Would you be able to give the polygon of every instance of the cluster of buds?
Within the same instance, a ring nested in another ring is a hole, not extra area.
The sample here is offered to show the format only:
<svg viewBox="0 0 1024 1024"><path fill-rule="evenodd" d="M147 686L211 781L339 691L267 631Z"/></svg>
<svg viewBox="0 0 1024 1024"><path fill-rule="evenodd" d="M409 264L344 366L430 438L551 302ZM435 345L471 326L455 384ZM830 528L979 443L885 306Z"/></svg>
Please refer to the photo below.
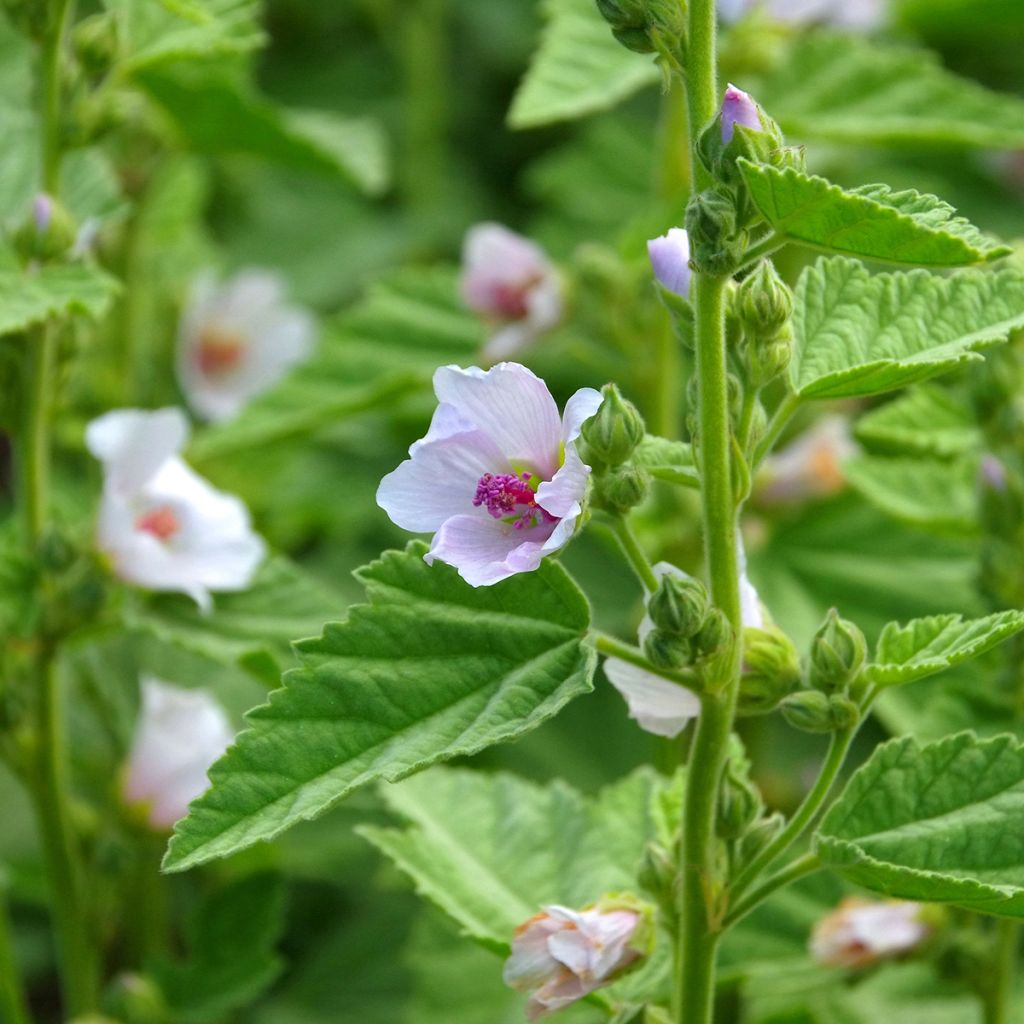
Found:
<svg viewBox="0 0 1024 1024"><path fill-rule="evenodd" d="M764 807L760 792L750 778L748 761L739 743L734 739L735 746L729 758L718 792L718 805L716 819L716 832L722 839L733 840L742 838L762 816Z"/></svg>
<svg viewBox="0 0 1024 1024"><path fill-rule="evenodd" d="M623 397L615 385L610 383L602 389L600 406L595 414L582 425L581 434L586 459L594 471L592 502L594 506L614 514L623 514L643 502L648 494L650 483L649 475L645 469L630 460L645 435L645 423L638 409Z"/></svg>
<svg viewBox="0 0 1024 1024"><path fill-rule="evenodd" d="M610 26L615 37L626 48L638 53L657 53L666 69L681 67L681 56L685 41L685 26L684 7L676 0L597 0L598 9Z"/></svg>
<svg viewBox="0 0 1024 1024"><path fill-rule="evenodd" d="M762 260L743 281L735 292L733 310L742 334L743 367L748 387L759 390L781 375L789 365L792 353L792 336L790 323L793 307L793 293L778 274L770 260Z"/></svg>

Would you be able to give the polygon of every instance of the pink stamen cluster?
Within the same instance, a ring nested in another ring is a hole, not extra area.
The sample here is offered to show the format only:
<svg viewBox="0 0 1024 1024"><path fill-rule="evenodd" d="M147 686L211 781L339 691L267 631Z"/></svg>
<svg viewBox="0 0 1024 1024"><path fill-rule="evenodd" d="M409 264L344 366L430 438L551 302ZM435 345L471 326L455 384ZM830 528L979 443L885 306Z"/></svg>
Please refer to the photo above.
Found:
<svg viewBox="0 0 1024 1024"><path fill-rule="evenodd" d="M135 525L138 530L149 533L162 541L167 541L179 531L180 525L174 510L166 506L152 509L137 518Z"/></svg>
<svg viewBox="0 0 1024 1024"><path fill-rule="evenodd" d="M530 485L531 474L525 472L519 475L511 474L484 474L479 480L473 502L474 507L484 506L493 518L510 520L517 530L536 525L540 520L554 521L554 517L537 504L535 492Z"/></svg>

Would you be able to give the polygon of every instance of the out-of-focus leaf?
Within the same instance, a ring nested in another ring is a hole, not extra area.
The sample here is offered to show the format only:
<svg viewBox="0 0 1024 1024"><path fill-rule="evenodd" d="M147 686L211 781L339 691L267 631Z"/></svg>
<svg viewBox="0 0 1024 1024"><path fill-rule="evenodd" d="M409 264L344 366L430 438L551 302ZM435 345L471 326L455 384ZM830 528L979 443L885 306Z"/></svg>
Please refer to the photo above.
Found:
<svg viewBox="0 0 1024 1024"><path fill-rule="evenodd" d="M856 144L907 145L936 144L1000 148L1024 147L1024 99L1004 93L997 93L944 69L936 56L925 51L844 35L811 34L798 41L758 89L757 97L788 132L797 138ZM996 20L997 15L986 12L983 18Z"/></svg>
<svg viewBox="0 0 1024 1024"><path fill-rule="evenodd" d="M403 552L390 552L358 572L372 603L353 607L345 621L329 623L321 637L295 645L303 667L286 674L284 687L249 715L249 728L211 770L212 788L194 804L172 839L164 867L179 871L274 837L296 822L318 816L358 786L380 779L394 781L438 761L475 752L523 734L558 712L567 701L591 689L596 654L584 641L590 610L582 593L560 565L547 559L536 572L518 575L489 588L470 588L449 565L423 563L426 545L415 541Z"/></svg>
<svg viewBox="0 0 1024 1024"><path fill-rule="evenodd" d="M981 359L976 351L1005 341L1011 332L1024 324L1024 275L1012 267L993 272L965 270L943 277L922 270L872 275L858 261L842 258L821 259L804 271L798 283L794 319L794 352L789 374L795 390L806 398L851 397L881 393L943 373L965 361Z"/></svg>
<svg viewBox="0 0 1024 1024"><path fill-rule="evenodd" d="M647 435L635 451L633 461L647 469L653 477L684 486L693 487L700 487L700 474L695 462L692 446L683 442L671 441L652 435Z"/></svg>
<svg viewBox="0 0 1024 1024"><path fill-rule="evenodd" d="M121 287L116 279L98 268L84 264L50 264L35 270L0 270L0 335L19 332L54 317L77 313L96 319L104 315Z"/></svg>
<svg viewBox="0 0 1024 1024"><path fill-rule="evenodd" d="M616 40L592 0L545 0L546 25L529 69L513 100L508 119L510 127L522 129L580 117L612 106L638 89L659 79L660 74L650 58L628 50Z"/></svg>
<svg viewBox="0 0 1024 1024"><path fill-rule="evenodd" d="M909 390L903 395L861 416L856 422L855 433L859 440L871 446L903 454L944 458L966 455L979 449L982 442L981 433L967 404L939 386L924 385Z"/></svg>
<svg viewBox="0 0 1024 1024"><path fill-rule="evenodd" d="M847 191L823 178L802 173L791 167L781 169L740 159L739 167L757 208L777 233L788 241L819 250L890 263L916 266L953 267L989 261L1006 255L1012 250L984 235L946 203L936 197L911 190L896 192L884 185L869 185Z"/></svg>

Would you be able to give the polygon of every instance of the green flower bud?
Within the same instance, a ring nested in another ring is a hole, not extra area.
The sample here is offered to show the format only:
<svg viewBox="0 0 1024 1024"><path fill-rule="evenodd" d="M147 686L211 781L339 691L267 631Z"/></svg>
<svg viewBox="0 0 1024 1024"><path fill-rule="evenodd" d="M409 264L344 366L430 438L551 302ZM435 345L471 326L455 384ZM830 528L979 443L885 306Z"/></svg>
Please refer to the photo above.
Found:
<svg viewBox="0 0 1024 1024"><path fill-rule="evenodd" d="M703 191L692 197L686 211L686 228L691 249L691 262L699 271L718 276L730 274L738 267L746 247L747 233L737 225L737 198L732 191L720 187Z"/></svg>
<svg viewBox="0 0 1024 1024"><path fill-rule="evenodd" d="M793 308L793 293L780 277L771 260L764 259L740 284L735 294L735 310L749 341L774 339L789 322Z"/></svg>
<svg viewBox="0 0 1024 1024"><path fill-rule="evenodd" d="M721 838L736 839L742 836L761 814L763 807L760 795L749 779L737 766L734 761L730 760L718 791L718 811L716 821L716 832Z"/></svg>
<svg viewBox="0 0 1024 1024"><path fill-rule="evenodd" d="M801 676L798 652L789 637L774 625L763 629L747 628L743 631L743 656L738 713L745 715L761 714L772 711L785 696L793 692L799 684Z"/></svg>
<svg viewBox="0 0 1024 1024"><path fill-rule="evenodd" d="M647 602L647 612L657 628L667 633L684 637L691 637L699 631L705 620L708 610L708 596L704 585L694 577L668 574L661 578L657 589Z"/></svg>
<svg viewBox="0 0 1024 1024"><path fill-rule="evenodd" d="M613 467L625 463L645 435L645 424L642 416L634 405L623 398L615 384L609 383L602 390L603 400L597 412L582 425L581 434L589 450L593 452L601 462Z"/></svg>
<svg viewBox="0 0 1024 1024"><path fill-rule="evenodd" d="M791 360L792 352L792 343L787 329L770 342L759 344L751 341L746 350L747 374L751 386L760 389L785 372Z"/></svg>
<svg viewBox="0 0 1024 1024"><path fill-rule="evenodd" d="M592 499L595 506L615 514L623 514L643 502L647 496L649 489L649 476L645 469L627 464L613 468L595 479Z"/></svg>
<svg viewBox="0 0 1024 1024"><path fill-rule="evenodd" d="M666 48L678 50L685 30L682 7L677 0L596 0L599 11L612 28L613 36L628 49L641 53L660 52Z"/></svg>
<svg viewBox="0 0 1024 1024"><path fill-rule="evenodd" d="M785 817L780 813L776 812L758 821L749 828L740 841L739 854L739 860L742 865L751 861L780 834L785 825Z"/></svg>
<svg viewBox="0 0 1024 1024"><path fill-rule="evenodd" d="M843 730L851 728L857 724L860 718L860 712L858 706L849 698L841 694L833 694L828 697L835 730Z"/></svg>
<svg viewBox="0 0 1024 1024"><path fill-rule="evenodd" d="M39 193L33 201L32 211L14 234L14 244L24 262L55 260L66 254L75 240L76 228L70 215L62 205L46 193Z"/></svg>
<svg viewBox="0 0 1024 1024"><path fill-rule="evenodd" d="M74 50L85 72L95 78L101 77L111 68L118 55L118 39L117 22L110 12L105 12L91 15L83 19L74 27L71 38Z"/></svg>
<svg viewBox="0 0 1024 1024"><path fill-rule="evenodd" d="M112 1009L125 1024L163 1024L170 1021L170 1015L159 988L150 978L139 974L122 974L113 982L108 998Z"/></svg>
<svg viewBox="0 0 1024 1024"><path fill-rule="evenodd" d="M675 904L674 891L676 875L676 859L660 844L651 842L646 846L638 875L638 882L645 890L654 896L661 912L671 919L675 912Z"/></svg>
<svg viewBox="0 0 1024 1024"><path fill-rule="evenodd" d="M863 633L856 625L839 617L835 608L829 611L824 622L815 635L811 647L810 684L819 690L841 689L854 681L859 673L866 659L867 647Z"/></svg>
<svg viewBox="0 0 1024 1024"><path fill-rule="evenodd" d="M693 639L693 644L696 651L701 657L707 657L717 653L730 642L732 635L732 628L723 612L719 609L712 607L709 611L702 627Z"/></svg>
<svg viewBox="0 0 1024 1024"><path fill-rule="evenodd" d="M648 661L657 668L666 669L676 669L688 664L692 659L692 648L690 642L684 637L655 628L649 631L642 641L643 652Z"/></svg>
<svg viewBox="0 0 1024 1024"><path fill-rule="evenodd" d="M826 733L849 728L855 725L859 719L859 711L855 703L848 698L840 694L827 695L818 690L804 690L787 696L781 702L780 709L787 722L795 728L812 733Z"/></svg>

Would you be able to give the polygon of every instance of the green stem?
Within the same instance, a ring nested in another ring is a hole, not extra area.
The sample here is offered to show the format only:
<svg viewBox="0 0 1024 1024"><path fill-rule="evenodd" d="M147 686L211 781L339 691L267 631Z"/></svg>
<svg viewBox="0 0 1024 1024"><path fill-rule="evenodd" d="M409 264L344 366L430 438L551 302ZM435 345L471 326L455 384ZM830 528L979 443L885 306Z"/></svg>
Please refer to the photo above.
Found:
<svg viewBox="0 0 1024 1024"><path fill-rule="evenodd" d="M40 92L41 166L41 185L43 191L55 196L59 192L62 149L61 128L61 85L60 81L63 45L72 5L71 0L52 0L52 7L48 26L41 44L39 76Z"/></svg>
<svg viewBox="0 0 1024 1024"><path fill-rule="evenodd" d="M832 734L828 751L817 780L781 833L761 851L737 877L732 887L733 898L737 897L775 860L782 855L796 842L824 805L844 762L856 731L855 727Z"/></svg>
<svg viewBox="0 0 1024 1024"><path fill-rule="evenodd" d="M725 919L724 929L730 928L755 909L772 893L800 878L820 870L823 866L816 854L807 853L769 877L743 899L734 905Z"/></svg>
<svg viewBox="0 0 1024 1024"><path fill-rule="evenodd" d="M769 256L787 244L787 238L773 232L750 247L744 255L739 270L743 270L752 266L764 258Z"/></svg>
<svg viewBox="0 0 1024 1024"><path fill-rule="evenodd" d="M1016 973L1019 936L1019 923L1011 918L996 920L996 944L991 985L983 1000L984 1024L1009 1024L1013 990Z"/></svg>
<svg viewBox="0 0 1024 1024"><path fill-rule="evenodd" d="M801 397L794 393L787 393L786 397L780 403L768 424L764 435L759 442L754 452L751 469L755 469L769 453L772 449L787 425L802 403Z"/></svg>
<svg viewBox="0 0 1024 1024"><path fill-rule="evenodd" d="M647 557L634 535L627 519L621 515L610 515L610 523L613 531L626 557L639 580L648 594L653 594L658 586L658 581Z"/></svg>
<svg viewBox="0 0 1024 1024"><path fill-rule="evenodd" d="M698 674L691 669L660 669L651 664L640 649L625 643L607 634L600 632L595 632L591 634L595 649L605 656L616 658L692 690L698 693L702 684Z"/></svg>
<svg viewBox="0 0 1024 1024"><path fill-rule="evenodd" d="M745 456L749 456L750 436L753 424L753 419L759 396L759 389L747 385L744 391L741 413L737 430L737 439L740 450Z"/></svg>
<svg viewBox="0 0 1024 1024"><path fill-rule="evenodd" d="M31 1024L31 1019L15 956L12 925L10 919L5 895L0 888L0 1019L8 1024Z"/></svg>

